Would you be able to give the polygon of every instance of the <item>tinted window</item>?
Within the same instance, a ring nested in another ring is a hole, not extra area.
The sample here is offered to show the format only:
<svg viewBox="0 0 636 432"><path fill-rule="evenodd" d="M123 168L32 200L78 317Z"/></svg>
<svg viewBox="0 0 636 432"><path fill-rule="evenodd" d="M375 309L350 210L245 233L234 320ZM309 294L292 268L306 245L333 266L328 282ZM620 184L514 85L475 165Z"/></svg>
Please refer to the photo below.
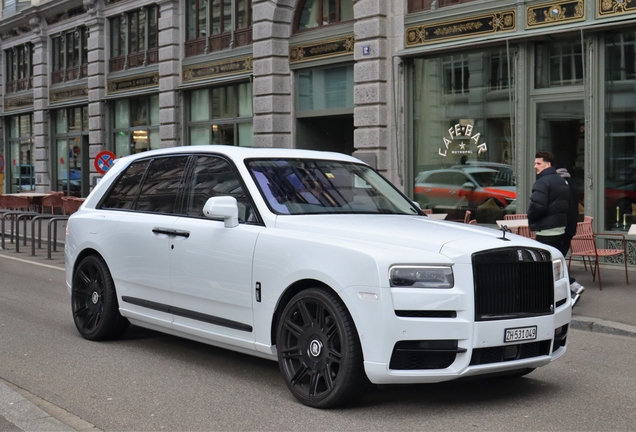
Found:
<svg viewBox="0 0 636 432"><path fill-rule="evenodd" d="M143 160L131 164L125 171L108 194L102 203L101 208L120 209L132 209L133 202L137 195L144 174L150 162L149 160Z"/></svg>
<svg viewBox="0 0 636 432"><path fill-rule="evenodd" d="M252 208L247 199L238 176L227 161L217 157L199 156L195 165L189 189L186 214L189 216L204 217L203 208L209 198L217 196L232 196L236 198L239 206L239 221L249 221L253 220Z"/></svg>
<svg viewBox="0 0 636 432"><path fill-rule="evenodd" d="M188 158L186 155L181 157L169 157L154 159L149 168L136 204L135 209L139 211L169 214L175 213L175 205L182 176L184 172Z"/></svg>

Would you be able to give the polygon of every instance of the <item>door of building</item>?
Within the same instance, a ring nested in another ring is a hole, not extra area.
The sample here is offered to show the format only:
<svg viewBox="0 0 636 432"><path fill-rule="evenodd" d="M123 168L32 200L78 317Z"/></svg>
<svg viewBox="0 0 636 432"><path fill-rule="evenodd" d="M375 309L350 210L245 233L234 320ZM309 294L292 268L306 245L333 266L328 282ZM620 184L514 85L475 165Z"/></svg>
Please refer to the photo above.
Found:
<svg viewBox="0 0 636 432"><path fill-rule="evenodd" d="M574 184L579 193L578 197L580 214L581 219L583 215L583 199L585 171L585 117L583 100L562 100L538 103L536 114L536 151L546 150L554 154L556 168L565 167L572 177L568 181Z"/></svg>

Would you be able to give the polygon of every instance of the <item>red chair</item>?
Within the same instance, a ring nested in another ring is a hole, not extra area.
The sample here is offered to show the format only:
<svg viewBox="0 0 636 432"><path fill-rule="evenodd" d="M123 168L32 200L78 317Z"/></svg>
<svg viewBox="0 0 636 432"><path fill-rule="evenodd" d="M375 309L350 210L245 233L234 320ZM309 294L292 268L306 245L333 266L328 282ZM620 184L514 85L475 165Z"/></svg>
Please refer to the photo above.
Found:
<svg viewBox="0 0 636 432"><path fill-rule="evenodd" d="M529 226L521 227L511 229L514 233L528 238L535 239L536 237L536 233L530 230ZM520 220L527 219L527 214L508 214L504 216L504 220Z"/></svg>
<svg viewBox="0 0 636 432"><path fill-rule="evenodd" d="M625 267L626 280L626 284L629 284L628 276L626 240L624 234L617 234L613 233L603 234L603 236L614 236L622 238L622 249L609 249L597 248L596 243L596 235L593 230L591 217L586 217L585 221L577 223L577 231L570 244L570 257L567 265L569 269L571 262L573 256L581 256L586 270L587 271L586 256L589 262L594 281L597 273L599 277L599 287L602 291L602 282L599 263L599 257L609 257L623 255L623 259ZM592 266L591 258L594 258L594 266Z"/></svg>
<svg viewBox="0 0 636 432"><path fill-rule="evenodd" d="M63 202L62 198L65 194L62 192L52 192L51 194L46 196L42 198L41 202L42 212L46 209L50 210L50 214L56 214L56 209L59 210L59 214L63 214Z"/></svg>
<svg viewBox="0 0 636 432"><path fill-rule="evenodd" d="M61 198L63 202L62 208L65 215L70 215L74 213L79 209L82 204L84 200L77 198L69 196L65 196Z"/></svg>

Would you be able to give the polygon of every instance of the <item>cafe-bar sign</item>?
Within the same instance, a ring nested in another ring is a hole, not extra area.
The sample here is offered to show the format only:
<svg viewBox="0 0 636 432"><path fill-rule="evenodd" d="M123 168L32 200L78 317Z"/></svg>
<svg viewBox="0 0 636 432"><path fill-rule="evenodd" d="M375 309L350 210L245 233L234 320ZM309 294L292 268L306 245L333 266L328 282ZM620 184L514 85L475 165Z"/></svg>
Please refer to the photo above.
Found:
<svg viewBox="0 0 636 432"><path fill-rule="evenodd" d="M450 138L443 137L443 147L439 147L438 154L444 157L446 157L448 153L458 155L467 155L472 154L476 151L478 155L487 151L487 145L485 142L479 143L481 135L479 132L473 135L473 130L474 126L471 124L464 124L459 123L448 129Z"/></svg>

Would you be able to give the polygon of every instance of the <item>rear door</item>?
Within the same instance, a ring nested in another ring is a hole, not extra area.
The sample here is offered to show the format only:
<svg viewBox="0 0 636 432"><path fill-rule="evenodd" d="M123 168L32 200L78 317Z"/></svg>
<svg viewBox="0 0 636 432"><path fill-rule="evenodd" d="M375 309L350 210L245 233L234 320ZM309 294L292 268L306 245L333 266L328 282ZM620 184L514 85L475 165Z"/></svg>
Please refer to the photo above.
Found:
<svg viewBox="0 0 636 432"><path fill-rule="evenodd" d="M119 222L113 235L113 266L112 271L120 301L119 306L123 313L130 317L136 317L159 325L168 326L172 323L172 315L169 309L172 302L169 279L170 255L171 240L178 234L173 231L172 227L178 217L175 211L183 173L184 174L189 156L173 156L157 158L140 162L136 178L130 178L130 184L121 185L124 193L135 197L130 209ZM147 165L146 171L141 169Z"/></svg>

